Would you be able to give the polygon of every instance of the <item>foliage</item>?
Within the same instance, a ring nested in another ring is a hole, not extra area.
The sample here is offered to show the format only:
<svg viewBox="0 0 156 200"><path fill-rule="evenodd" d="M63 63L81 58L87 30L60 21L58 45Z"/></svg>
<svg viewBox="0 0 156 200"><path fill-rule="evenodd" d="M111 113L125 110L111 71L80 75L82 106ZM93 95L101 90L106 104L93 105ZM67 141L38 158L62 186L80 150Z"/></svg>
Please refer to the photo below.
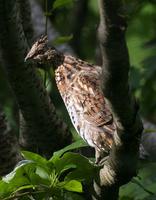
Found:
<svg viewBox="0 0 156 200"><path fill-rule="evenodd" d="M83 193L83 184L91 184L93 178L96 173L98 168L93 165L87 158L77 153L68 152L66 151L71 150L81 146L82 147L86 145L80 141L78 141L59 151L54 153L51 159L47 160L43 157L35 153L24 151L23 150L22 154L25 160L21 160L15 168L11 173L3 177L0 182L0 196L3 200L20 198L18 199L35 199L39 200L52 198L53 199L68 199L81 200L83 199L81 193Z"/></svg>
<svg viewBox="0 0 156 200"><path fill-rule="evenodd" d="M145 166L141 168L140 169L138 174L137 177L133 178L130 183L127 184L121 187L120 192L120 200L151 200L156 198L156 175L155 171L156 167L156 163L147 163L149 164L145 164Z"/></svg>
<svg viewBox="0 0 156 200"><path fill-rule="evenodd" d="M140 106L142 114L147 118L155 122L156 122L156 103L155 105L156 99L155 77L156 71L156 58L155 53L156 49L155 34L155 25L154 27L156 16L155 12L156 4L144 1L143 5L142 5L137 13L133 17L129 22L129 26L127 34L127 39L129 50L131 65L132 65L131 70L130 78L132 86L133 91L134 91L136 96L140 101Z"/></svg>
<svg viewBox="0 0 156 200"><path fill-rule="evenodd" d="M25 160L21 160L15 168L11 173L3 177L0 182L0 194L1 200L18 199L24 200L25 199L35 199L40 200L53 198L54 199L64 199L83 200L83 184L91 184L93 179L98 171L98 168L96 167L86 158L77 153L67 152L68 151L76 148L85 146L85 144L80 141L78 141L54 153L51 159L47 160L43 157L37 154L23 150L22 154ZM137 176L132 179L129 183L125 185L120 188L119 200L154 200L156 196L156 172L155 174L156 163L144 163L146 164L141 164L139 172Z"/></svg>
<svg viewBox="0 0 156 200"><path fill-rule="evenodd" d="M54 9L66 6L67 5L68 7L68 5L73 3L73 0L55 0L54 4L53 5L53 9Z"/></svg>
<svg viewBox="0 0 156 200"><path fill-rule="evenodd" d="M25 160L21 161L11 173L1 179L0 184L0 199L13 199L17 196L21 199L47 199L51 197L54 199L69 199L82 200L83 188L83 183L89 184L92 180L97 169L91 164L87 158L75 153L67 152L81 145L77 143L55 153L49 161L39 155L29 152L23 151L23 156ZM154 0L123 0L125 4L125 10L127 14L128 24L128 28L126 37L129 50L131 67L130 72L130 77L131 87L134 93L140 102L141 113L147 118L156 122L156 54L156 36L155 38L156 31L155 27L156 15L156 5ZM121 187L120 192L120 200L152 200L156 199L156 175L155 171L156 165L155 163L148 163L144 166L141 166L137 177L133 178L131 182ZM98 8L95 0L89 0L87 5L85 23L79 36L80 40L80 50L77 56L90 61L94 62L97 47L96 32L99 20ZM56 44L66 43L73 39L71 25L72 27L72 20L74 16L73 9L76 4L74 0L55 0L50 9L53 13L47 11L52 18L53 25L57 28L61 35L67 35L62 37L57 38L54 42ZM14 98L11 92L4 74L0 68L0 102L5 109L7 115L12 116L12 106L14 109L13 100ZM56 104L60 109L59 111L62 115L66 115L62 107L53 85L52 86L53 101L56 97ZM12 117L10 121L14 121L13 117Z"/></svg>

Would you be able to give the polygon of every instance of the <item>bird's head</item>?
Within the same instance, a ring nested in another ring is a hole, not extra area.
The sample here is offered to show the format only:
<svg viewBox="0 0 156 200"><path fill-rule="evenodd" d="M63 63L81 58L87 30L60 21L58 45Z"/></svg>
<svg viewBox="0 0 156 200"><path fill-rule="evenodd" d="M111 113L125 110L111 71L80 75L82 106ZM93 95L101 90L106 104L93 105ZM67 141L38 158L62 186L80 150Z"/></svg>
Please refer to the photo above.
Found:
<svg viewBox="0 0 156 200"><path fill-rule="evenodd" d="M47 36L41 36L33 45L25 58L25 61L32 60L36 62L37 63L43 64L47 64L47 63L55 66L56 64L57 66L62 63L64 58L63 54L59 52L54 48L49 48L47 44L48 41Z"/></svg>

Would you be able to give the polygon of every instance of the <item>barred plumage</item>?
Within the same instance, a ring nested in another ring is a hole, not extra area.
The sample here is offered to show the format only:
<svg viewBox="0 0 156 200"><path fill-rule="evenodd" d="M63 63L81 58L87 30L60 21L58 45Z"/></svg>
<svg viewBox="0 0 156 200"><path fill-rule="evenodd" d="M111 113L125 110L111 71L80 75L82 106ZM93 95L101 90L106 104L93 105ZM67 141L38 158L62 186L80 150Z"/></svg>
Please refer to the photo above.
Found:
<svg viewBox="0 0 156 200"><path fill-rule="evenodd" d="M58 88L67 109L70 116L72 122L75 128L80 135L90 146L94 147L97 152L108 152L111 148L113 142L113 138L116 127L114 122L113 117L110 111L102 90L101 85L102 87L102 71L101 67L93 65L71 56L60 53L53 49L46 48L46 38L40 38L40 44L42 44L42 51L37 51L37 47L34 53L34 45L38 46L36 41L26 58L28 59L30 58L38 62L43 63L47 62L54 65L58 67L55 71L55 77Z"/></svg>

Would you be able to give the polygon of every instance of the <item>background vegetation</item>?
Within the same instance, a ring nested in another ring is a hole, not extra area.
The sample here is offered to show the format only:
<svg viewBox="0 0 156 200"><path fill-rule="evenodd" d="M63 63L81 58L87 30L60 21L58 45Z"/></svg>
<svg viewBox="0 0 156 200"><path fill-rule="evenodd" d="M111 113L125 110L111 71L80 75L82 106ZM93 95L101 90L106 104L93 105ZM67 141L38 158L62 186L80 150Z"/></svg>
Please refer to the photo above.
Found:
<svg viewBox="0 0 156 200"><path fill-rule="evenodd" d="M130 81L131 87L140 105L140 112L143 117L152 123L156 123L156 4L155 0L124 0L124 9L126 10L128 27L126 36L130 59L131 66L130 73ZM52 0L48 0L48 9L45 11L45 2L40 2L45 12L45 13L50 19L53 25L59 33L61 37L56 40L50 42L57 44L64 42L69 44L71 46L77 57L90 62L101 64L101 59L99 53L98 41L96 35L99 19L99 14L96 0L76 1L69 0L63 1L64 3L58 5ZM120 200L152 200L156 199L156 162L140 161L139 168L139 172L137 177L133 178L131 182L120 189ZM29 181L28 187L22 188L22 182L20 182L18 186L21 190L25 189L32 188L36 185L36 179L45 186L44 195L51 186L54 177L51 178L51 172L47 174L46 170L49 170L49 165L55 165L56 163L49 163L41 157L36 157L36 155L23 152L25 159L32 159L34 162L33 164L29 162L20 164L20 167L16 168L16 177L14 174L0 182L0 194L3 195L2 190L3 190L5 199L6 197L11 192L15 192L15 182L17 182L19 174L24 170L26 174L31 175L35 161L38 169L37 173L39 173ZM17 134L18 134L14 112L16 111L16 104L13 96L10 91L8 82L5 78L4 71L0 67L0 102L10 122L11 126L15 129ZM76 178L77 174L68 180L75 181L75 188L71 188L70 184L64 186L59 183L55 189L60 191L64 190L68 191L82 193L82 182ZM54 103L59 109L59 113L69 119L65 110L62 102L55 88L49 84L48 91L55 93ZM69 166L63 164L59 170L66 170L77 167L77 163L72 162L67 164ZM65 199L81 199L82 197L73 193L73 197L66 192ZM11 181L10 191L5 191L8 186L3 182L7 180ZM91 170L95 170L84 160L84 166L88 167ZM67 120L75 138L77 138L69 120ZM38 199L42 199L43 195L35 197ZM47 169L45 170L43 166L43 162ZM55 198L58 199L63 197L60 196ZM56 164L60 165L61 161ZM62 169L65 165L66 169ZM62 171L58 171L61 175ZM91 171L88 177L93 172ZM48 192L49 196L52 194ZM60 195L64 195L62 192ZM24 197L20 197L21 200Z"/></svg>

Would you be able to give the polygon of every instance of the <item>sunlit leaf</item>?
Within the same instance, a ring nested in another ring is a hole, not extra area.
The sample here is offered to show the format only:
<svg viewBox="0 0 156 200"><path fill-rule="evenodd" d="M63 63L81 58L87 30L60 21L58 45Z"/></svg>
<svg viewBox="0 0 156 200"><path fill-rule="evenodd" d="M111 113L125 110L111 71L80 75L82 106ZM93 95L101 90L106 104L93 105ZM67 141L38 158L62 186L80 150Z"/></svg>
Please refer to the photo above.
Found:
<svg viewBox="0 0 156 200"><path fill-rule="evenodd" d="M60 182L58 185L58 186L65 189L69 191L76 192L80 192L80 194L83 190L82 191L82 186L81 182L80 182L76 180L70 180L72 181Z"/></svg>
<svg viewBox="0 0 156 200"><path fill-rule="evenodd" d="M0 182L0 197L5 197L10 195L21 187L27 185L31 185L31 180L29 178L28 173L29 173L35 170L35 166L33 162L28 162L24 161L26 162L20 162L18 166L10 173L8 175L4 176Z"/></svg>
<svg viewBox="0 0 156 200"><path fill-rule="evenodd" d="M48 179L49 181L49 175L44 169L39 166L37 166L36 169L36 174L37 174L43 179Z"/></svg>
<svg viewBox="0 0 156 200"><path fill-rule="evenodd" d="M47 160L43 157L38 154L32 152L26 151L22 151L22 155L25 159L34 161L38 163L45 164L47 163Z"/></svg>
<svg viewBox="0 0 156 200"><path fill-rule="evenodd" d="M52 162L50 165L48 161L49 160L47 160L43 157L38 154L31 152L26 151L22 151L22 154L24 158L34 161L36 164L36 165L40 166L45 170L46 170L47 173L51 173L49 172L51 171L53 167Z"/></svg>
<svg viewBox="0 0 156 200"><path fill-rule="evenodd" d="M34 162L31 161L29 160L23 160L19 162L12 172L11 172L2 178L3 181L7 183L9 183L14 177L17 173L19 173L23 172L23 166L27 165Z"/></svg>

